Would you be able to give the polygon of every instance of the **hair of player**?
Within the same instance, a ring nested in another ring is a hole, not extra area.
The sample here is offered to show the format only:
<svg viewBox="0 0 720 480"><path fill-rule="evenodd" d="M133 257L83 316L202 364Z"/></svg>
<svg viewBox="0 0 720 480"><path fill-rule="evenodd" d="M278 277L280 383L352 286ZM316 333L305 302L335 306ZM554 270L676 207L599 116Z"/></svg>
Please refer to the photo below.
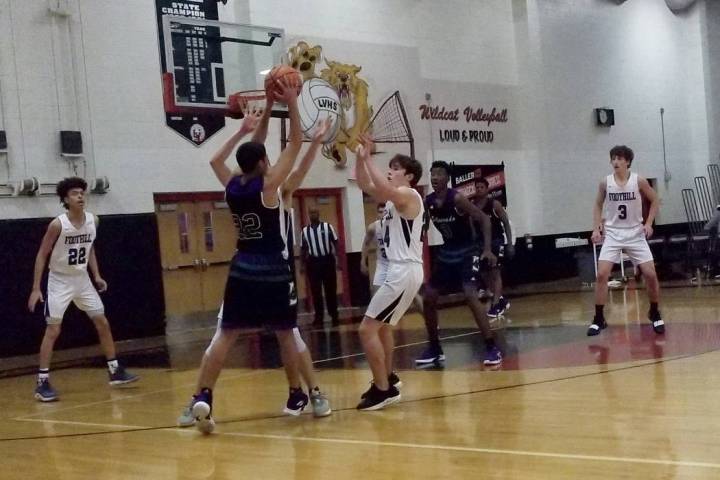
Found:
<svg viewBox="0 0 720 480"><path fill-rule="evenodd" d="M382 208L384 209L386 205L385 205L384 201L383 203L378 203L376 207L376 209L380 209Z"/></svg>
<svg viewBox="0 0 720 480"><path fill-rule="evenodd" d="M412 174L413 178L410 182L411 186L415 186L419 181L422 176L422 166L420 162L408 156L400 154L396 154L389 162L390 168L395 164L405 170L406 174Z"/></svg>
<svg viewBox="0 0 720 480"><path fill-rule="evenodd" d="M438 160L439 161L434 161L431 165L431 170L436 168L440 168L444 170L449 177L451 174L451 167L448 163L444 161Z"/></svg>
<svg viewBox="0 0 720 480"><path fill-rule="evenodd" d="M88 190L87 189L87 182L83 178L77 177L67 177L60 181L57 185L56 189L56 193L60 199L63 207L67 209L68 207L64 200L70 190L80 188L84 191Z"/></svg>
<svg viewBox="0 0 720 480"><path fill-rule="evenodd" d="M610 159L611 159L615 156L621 157L626 159L630 167L634 158L634 153L632 149L624 145L617 145L612 148L609 153Z"/></svg>
<svg viewBox="0 0 720 480"><path fill-rule="evenodd" d="M477 183L485 185L485 187L489 188L489 183L487 179L483 177L481 177L475 181L476 185Z"/></svg>
<svg viewBox="0 0 720 480"><path fill-rule="evenodd" d="M260 161L266 159L266 152L265 147L262 143L249 141L239 146L236 152L236 160L243 173L248 174L254 171Z"/></svg>

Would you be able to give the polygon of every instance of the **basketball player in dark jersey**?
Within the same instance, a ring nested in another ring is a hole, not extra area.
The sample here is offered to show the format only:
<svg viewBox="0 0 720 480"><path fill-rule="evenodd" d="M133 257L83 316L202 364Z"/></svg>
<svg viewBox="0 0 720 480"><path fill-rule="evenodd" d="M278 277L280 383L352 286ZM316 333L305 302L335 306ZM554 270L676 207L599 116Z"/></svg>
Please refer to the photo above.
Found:
<svg viewBox="0 0 720 480"><path fill-rule="evenodd" d="M425 198L425 206L427 215L441 234L444 243L438 248L430 279L424 286L424 317L430 345L415 362L420 365L433 364L444 360L445 356L440 343L438 330L437 301L439 294L446 293L462 289L475 320L484 337L487 349L484 365L498 365L503 357L496 345L488 320L476 293L476 285L482 260L494 267L497 257L490 251L491 240L490 220L487 215L475 207L469 200L456 190L448 187L450 176L450 166L444 161L435 161L431 166L431 185L434 191ZM474 237L471 218L481 224L485 247L480 255Z"/></svg>
<svg viewBox="0 0 720 480"><path fill-rule="evenodd" d="M292 204L292 196L294 192L301 184L308 172L315 158L325 135L332 125L329 121L320 124L314 133L313 138L303 157L283 184L281 188L282 203L285 220L285 236L287 244L289 266L293 274L293 278L296 285L294 258L293 259L294 244ZM309 399L315 417L329 416L332 412L329 401L320 391L317 382L310 352L300 333L299 329L295 327L293 332L299 356L298 364L300 375L307 386L310 397L300 390L289 397L284 413L295 416L301 414ZM270 109L266 109L263 113L253 133L252 142L264 143L266 139L270 115ZM192 400L178 418L178 426L185 427L194 426L196 422L192 412Z"/></svg>
<svg viewBox="0 0 720 480"><path fill-rule="evenodd" d="M302 137L298 111L296 89L281 81L281 89L277 99L287 104L290 121L289 142L274 165L270 167L263 143L245 142L237 148L236 157L241 173L232 172L225 162L242 138L255 129L260 118L259 112L247 112L241 128L213 155L210 164L217 178L226 190L226 200L232 212L238 234L237 251L232 260L226 286L219 330L204 355L199 372L198 389L195 393L192 408L198 430L208 434L215 428L212 416L212 391L229 350L235 342L242 328L263 326L273 330L277 338L291 393L287 407L303 408L308 399L292 394L301 392L297 347L293 333L297 317L297 300L284 237L284 216L281 203L280 189L290 173L302 145ZM266 111L271 111L274 99L272 93L267 96Z"/></svg>
<svg viewBox="0 0 720 480"><path fill-rule="evenodd" d="M501 269L503 260L510 260L514 255L514 250L511 226L506 212L501 203L497 200L489 197L489 182L484 178L479 178L475 183L477 193L474 200L474 205L479 208L490 218L491 226L491 251L499 259L494 268L482 269L481 273L489 290L493 293L493 302L487 313L488 317L495 318L503 314L511 306L502 293L503 286L502 282ZM483 240L479 238L481 247L484 249Z"/></svg>

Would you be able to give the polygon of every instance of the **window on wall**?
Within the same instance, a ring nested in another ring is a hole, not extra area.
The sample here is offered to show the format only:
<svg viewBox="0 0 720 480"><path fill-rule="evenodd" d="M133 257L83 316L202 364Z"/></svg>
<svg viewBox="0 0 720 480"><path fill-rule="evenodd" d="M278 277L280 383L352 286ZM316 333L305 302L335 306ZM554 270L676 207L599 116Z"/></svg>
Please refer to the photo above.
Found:
<svg viewBox="0 0 720 480"><path fill-rule="evenodd" d="M177 222L179 231L180 251L182 253L189 253L189 217L187 212L178 213L178 222Z"/></svg>
<svg viewBox="0 0 720 480"><path fill-rule="evenodd" d="M204 212L203 216L204 234L205 248L207 252L212 252L214 249L214 238L213 219L212 212Z"/></svg>

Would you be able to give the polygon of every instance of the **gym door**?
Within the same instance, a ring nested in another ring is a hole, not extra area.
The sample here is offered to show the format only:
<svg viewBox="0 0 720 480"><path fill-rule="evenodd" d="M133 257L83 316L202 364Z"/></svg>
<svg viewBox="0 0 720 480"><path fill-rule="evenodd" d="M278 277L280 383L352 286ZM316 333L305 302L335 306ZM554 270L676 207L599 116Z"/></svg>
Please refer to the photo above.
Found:
<svg viewBox="0 0 720 480"><path fill-rule="evenodd" d="M156 211L159 232L166 312L168 316L181 316L200 312L217 311L222 301L229 264L235 251L236 235L231 213L220 193L217 198L178 199L156 196Z"/></svg>

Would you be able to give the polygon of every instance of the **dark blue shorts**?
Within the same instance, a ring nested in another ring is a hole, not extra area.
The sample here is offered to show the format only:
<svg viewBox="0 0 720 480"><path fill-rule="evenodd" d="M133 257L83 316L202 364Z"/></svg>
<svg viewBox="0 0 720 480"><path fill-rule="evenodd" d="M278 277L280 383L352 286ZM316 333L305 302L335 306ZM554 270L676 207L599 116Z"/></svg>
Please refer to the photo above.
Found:
<svg viewBox="0 0 720 480"><path fill-rule="evenodd" d="M450 250L440 247L434 259L429 284L432 288L436 290L441 294L446 294L461 291L464 285L470 285L474 286L479 279L480 266L479 265L479 254L476 248L467 248L460 250Z"/></svg>
<svg viewBox="0 0 720 480"><path fill-rule="evenodd" d="M282 330L291 329L297 326L297 294L294 279L287 260L280 254L257 254L237 253L232 260L225 290L221 324L221 328L248 328L265 327L272 330Z"/></svg>

